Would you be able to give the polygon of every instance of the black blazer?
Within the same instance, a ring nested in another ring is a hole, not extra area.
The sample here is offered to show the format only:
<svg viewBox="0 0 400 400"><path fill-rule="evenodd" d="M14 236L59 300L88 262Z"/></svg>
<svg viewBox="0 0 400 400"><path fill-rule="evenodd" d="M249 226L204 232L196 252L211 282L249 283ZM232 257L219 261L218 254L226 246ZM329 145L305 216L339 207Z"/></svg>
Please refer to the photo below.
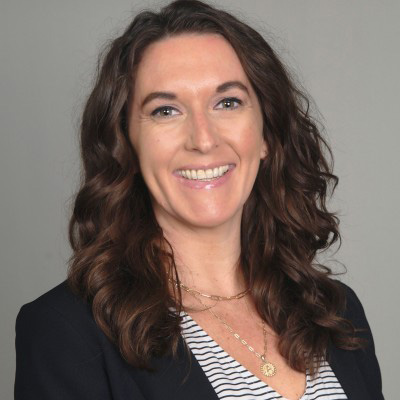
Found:
<svg viewBox="0 0 400 400"><path fill-rule="evenodd" d="M15 400L169 400L218 400L217 396L203 371L192 353L190 363L184 349L183 338L179 345L179 356L177 360L167 357L154 359L152 363L158 372L153 373L129 366L120 355L116 348L95 324L89 306L73 295L68 288L66 282L59 285L34 301L23 306L18 315L16 325L16 361ZM366 329L364 335L370 343L366 350L346 351L330 346L328 359L349 400L383 400L380 370L375 354L372 336L361 304L354 292L346 286L347 298L347 308L345 316L351 320L357 327Z"/></svg>

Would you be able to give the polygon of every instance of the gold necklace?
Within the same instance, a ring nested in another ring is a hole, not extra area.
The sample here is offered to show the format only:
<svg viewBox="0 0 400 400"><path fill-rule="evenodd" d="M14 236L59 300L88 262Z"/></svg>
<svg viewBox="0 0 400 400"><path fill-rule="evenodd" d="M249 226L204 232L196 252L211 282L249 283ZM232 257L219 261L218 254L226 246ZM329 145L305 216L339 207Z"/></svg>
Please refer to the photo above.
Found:
<svg viewBox="0 0 400 400"><path fill-rule="evenodd" d="M265 324L263 320L262 321L263 332L264 346L264 352L262 355L256 351L253 347L249 345L247 341L240 337L240 335L234 331L232 327L225 322L227 321L224 320L208 307L195 295L189 292L191 294L203 305L204 309L209 311L217 320L221 322L230 333L242 344L251 352L262 361L260 366L260 370L263 375L268 377L272 377L277 373L277 369L275 365L267 361L266 358L267 345Z"/></svg>
<svg viewBox="0 0 400 400"><path fill-rule="evenodd" d="M176 286L177 287L179 286L184 290L189 293L193 295L198 295L212 300L221 301L237 299L239 299L247 295L250 289L246 289L246 290L235 295L229 296L223 296L213 295L202 293L194 289L188 287L181 283L179 283L174 280L170 278L168 278L170 282Z"/></svg>

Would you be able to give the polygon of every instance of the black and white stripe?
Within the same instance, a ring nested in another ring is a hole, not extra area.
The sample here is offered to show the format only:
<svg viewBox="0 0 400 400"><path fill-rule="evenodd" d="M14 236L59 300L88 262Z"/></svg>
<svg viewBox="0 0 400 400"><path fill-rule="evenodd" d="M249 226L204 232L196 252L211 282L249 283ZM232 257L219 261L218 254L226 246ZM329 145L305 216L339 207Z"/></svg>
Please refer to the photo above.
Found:
<svg viewBox="0 0 400 400"><path fill-rule="evenodd" d="M274 399L287 400L258 378L249 371L227 353L186 313L182 313L182 334L186 342L202 368L214 389L219 399L257 399L270 400ZM308 373L307 378L306 390L300 400L335 400L348 399L334 373L327 362L323 362L317 375L313 380Z"/></svg>

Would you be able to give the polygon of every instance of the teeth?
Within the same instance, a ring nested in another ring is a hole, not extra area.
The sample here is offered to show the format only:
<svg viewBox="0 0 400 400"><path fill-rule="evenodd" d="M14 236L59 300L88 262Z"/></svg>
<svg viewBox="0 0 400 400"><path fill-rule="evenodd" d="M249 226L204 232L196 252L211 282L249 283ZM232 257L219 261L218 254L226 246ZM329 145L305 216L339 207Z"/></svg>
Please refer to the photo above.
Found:
<svg viewBox="0 0 400 400"><path fill-rule="evenodd" d="M229 169L229 165L223 165L225 166L216 167L212 169L202 170L204 169L194 170L181 170L177 172L182 176L187 179L198 180L209 180L220 177L221 176L225 174Z"/></svg>

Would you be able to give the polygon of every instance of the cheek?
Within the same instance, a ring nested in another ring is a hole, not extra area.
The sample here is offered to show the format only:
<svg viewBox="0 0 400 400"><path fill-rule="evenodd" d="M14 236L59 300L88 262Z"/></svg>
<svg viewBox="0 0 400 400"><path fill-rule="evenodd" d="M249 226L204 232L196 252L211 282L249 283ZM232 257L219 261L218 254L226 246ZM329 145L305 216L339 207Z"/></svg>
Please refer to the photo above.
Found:
<svg viewBox="0 0 400 400"><path fill-rule="evenodd" d="M260 158L260 151L262 147L263 143L262 129L258 124L251 121L247 121L236 128L238 134L234 136L235 146L238 150L239 155L245 158L254 159L254 162L258 163Z"/></svg>
<svg viewBox="0 0 400 400"><path fill-rule="evenodd" d="M151 132L141 132L136 145L137 153L142 173L145 180L149 186L153 186L155 182L161 174L164 174L170 170L171 162L174 156L176 146L172 140L164 140L168 137L162 134Z"/></svg>
<svg viewBox="0 0 400 400"><path fill-rule="evenodd" d="M138 148L138 156L143 175L148 175L149 171L151 171L157 165L156 161L161 159L165 153L159 149L159 141L152 142L147 140L139 141Z"/></svg>

